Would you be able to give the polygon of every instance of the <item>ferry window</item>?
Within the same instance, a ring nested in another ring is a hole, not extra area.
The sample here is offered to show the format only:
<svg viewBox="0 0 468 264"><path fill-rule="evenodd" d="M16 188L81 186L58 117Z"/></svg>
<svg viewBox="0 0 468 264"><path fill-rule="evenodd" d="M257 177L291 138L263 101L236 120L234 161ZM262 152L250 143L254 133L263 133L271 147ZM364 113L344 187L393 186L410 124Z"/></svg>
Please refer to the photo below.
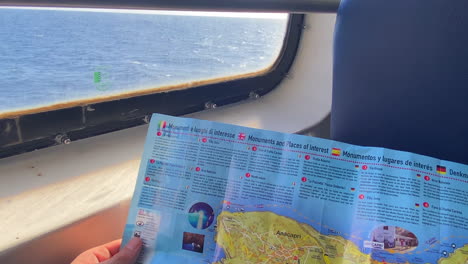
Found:
<svg viewBox="0 0 468 264"><path fill-rule="evenodd" d="M188 88L208 82L219 82L264 73L277 61L287 32L288 14L225 13L92 9L40 8L0 8L0 116L16 111L53 109L93 102L99 102L122 98Z"/></svg>
<svg viewBox="0 0 468 264"><path fill-rule="evenodd" d="M11 156L59 144L67 144L78 140L148 123L152 113L183 115L248 99L255 99L271 91L286 77L296 55L304 26L304 16L300 14L176 11L74 8L0 7L0 158Z"/></svg>

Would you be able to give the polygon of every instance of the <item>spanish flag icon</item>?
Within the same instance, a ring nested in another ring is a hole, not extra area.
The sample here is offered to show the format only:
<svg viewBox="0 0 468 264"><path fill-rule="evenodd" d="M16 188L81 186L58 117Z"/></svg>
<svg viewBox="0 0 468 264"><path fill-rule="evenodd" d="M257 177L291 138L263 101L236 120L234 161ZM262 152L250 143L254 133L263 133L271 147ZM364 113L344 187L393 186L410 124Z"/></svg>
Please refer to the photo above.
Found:
<svg viewBox="0 0 468 264"><path fill-rule="evenodd" d="M341 149L337 148L332 148L332 150L331 154L334 156L341 156Z"/></svg>
<svg viewBox="0 0 468 264"><path fill-rule="evenodd" d="M436 168L437 173L445 175L446 173L446 167L437 165L437 170Z"/></svg>

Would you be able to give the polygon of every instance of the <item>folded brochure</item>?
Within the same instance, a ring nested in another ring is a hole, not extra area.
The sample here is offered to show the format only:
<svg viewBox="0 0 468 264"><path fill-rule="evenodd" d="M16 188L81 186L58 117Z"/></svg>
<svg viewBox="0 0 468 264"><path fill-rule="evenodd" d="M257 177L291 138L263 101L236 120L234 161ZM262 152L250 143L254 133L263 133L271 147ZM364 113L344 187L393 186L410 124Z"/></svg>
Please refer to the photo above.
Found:
<svg viewBox="0 0 468 264"><path fill-rule="evenodd" d="M313 137L282 133L193 119L154 114L151 120L132 202L123 238L124 245L135 235L143 240L144 246L137 263L143 264L180 263L279 263L283 264L382 263L466 263L468 256L468 166L411 153L381 148L357 146Z"/></svg>

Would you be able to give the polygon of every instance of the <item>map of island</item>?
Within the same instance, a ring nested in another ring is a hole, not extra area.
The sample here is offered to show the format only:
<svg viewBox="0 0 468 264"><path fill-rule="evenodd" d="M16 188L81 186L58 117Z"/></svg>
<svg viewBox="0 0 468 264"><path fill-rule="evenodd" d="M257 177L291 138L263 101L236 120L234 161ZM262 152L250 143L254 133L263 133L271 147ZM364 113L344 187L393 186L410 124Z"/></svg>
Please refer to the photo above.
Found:
<svg viewBox="0 0 468 264"><path fill-rule="evenodd" d="M369 254L362 253L352 241L347 240L340 236L330 235L323 235L309 225L297 221L291 218L279 215L272 212L239 212L233 213L224 211L218 217L218 223L216 241L218 245L224 249L225 258L214 264L237 264L254 263L289 264L332 264L336 263L345 264L393 264L395 263L375 261ZM448 257L439 259L438 264L468 264L468 244L456 251Z"/></svg>
<svg viewBox="0 0 468 264"><path fill-rule="evenodd" d="M270 212L241 212L237 213L223 212L218 217L218 223L216 243L224 249L226 257L219 263L228 264L260 263L305 264L360 263L378 263L371 261L370 255L362 253L354 243L339 236L323 235L309 225L297 222L293 219Z"/></svg>

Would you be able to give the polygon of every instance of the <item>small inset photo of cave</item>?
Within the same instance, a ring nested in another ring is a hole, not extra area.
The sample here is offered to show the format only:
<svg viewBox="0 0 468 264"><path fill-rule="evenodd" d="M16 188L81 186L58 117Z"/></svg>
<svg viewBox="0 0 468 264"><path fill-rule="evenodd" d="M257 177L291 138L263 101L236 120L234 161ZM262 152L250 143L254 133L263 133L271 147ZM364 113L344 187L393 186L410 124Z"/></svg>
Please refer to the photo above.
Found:
<svg viewBox="0 0 468 264"><path fill-rule="evenodd" d="M203 253L205 235L198 234L186 232L184 232L183 238L182 249L196 252L201 253Z"/></svg>

